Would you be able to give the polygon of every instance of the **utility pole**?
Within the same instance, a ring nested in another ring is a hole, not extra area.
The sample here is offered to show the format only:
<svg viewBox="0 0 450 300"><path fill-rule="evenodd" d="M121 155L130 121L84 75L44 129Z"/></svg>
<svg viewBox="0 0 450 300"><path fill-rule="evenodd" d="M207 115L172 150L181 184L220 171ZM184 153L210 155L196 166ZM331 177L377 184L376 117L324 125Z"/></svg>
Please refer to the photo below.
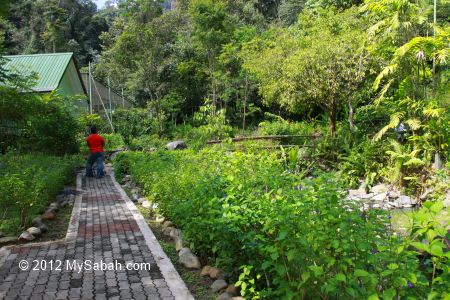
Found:
<svg viewBox="0 0 450 300"><path fill-rule="evenodd" d="M110 118L112 124L112 108L111 93L110 82L110 78L108 74L108 92L109 104Z"/></svg>
<svg viewBox="0 0 450 300"><path fill-rule="evenodd" d="M124 98L123 87L121 89L122 103L122 107L125 108L125 102Z"/></svg>
<svg viewBox="0 0 450 300"><path fill-rule="evenodd" d="M92 116L93 111L92 98L92 91L91 74L91 64L89 61L88 68L88 72L89 90L89 107L90 113Z"/></svg>

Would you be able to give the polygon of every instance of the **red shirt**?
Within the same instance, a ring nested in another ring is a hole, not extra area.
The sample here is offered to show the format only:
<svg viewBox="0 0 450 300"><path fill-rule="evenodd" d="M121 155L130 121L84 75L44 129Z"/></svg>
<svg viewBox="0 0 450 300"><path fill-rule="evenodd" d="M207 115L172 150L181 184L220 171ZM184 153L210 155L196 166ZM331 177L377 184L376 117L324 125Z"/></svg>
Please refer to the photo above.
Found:
<svg viewBox="0 0 450 300"><path fill-rule="evenodd" d="M90 153L94 153L103 152L103 147L105 143L104 138L97 134L90 134L86 139L88 146L90 149Z"/></svg>

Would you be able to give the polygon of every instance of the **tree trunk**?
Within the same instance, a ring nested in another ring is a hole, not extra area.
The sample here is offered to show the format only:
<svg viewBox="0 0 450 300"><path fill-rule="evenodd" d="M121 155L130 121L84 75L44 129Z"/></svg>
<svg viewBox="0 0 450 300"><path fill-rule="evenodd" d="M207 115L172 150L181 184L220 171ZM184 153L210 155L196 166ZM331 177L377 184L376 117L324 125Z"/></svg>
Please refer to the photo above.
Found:
<svg viewBox="0 0 450 300"><path fill-rule="evenodd" d="M336 106L334 102L334 100L329 110L329 125L330 133L332 137L335 137L336 133L336 120L337 116L336 115Z"/></svg>
<svg viewBox="0 0 450 300"><path fill-rule="evenodd" d="M216 80L214 74L214 66L213 59L212 55L211 50L208 50L208 61L212 83L212 94L213 92L212 99L212 112L214 116L216 113L216 90Z"/></svg>
<svg viewBox="0 0 450 300"><path fill-rule="evenodd" d="M244 97L243 114L243 134L245 130L246 114L246 106L247 100L248 84L248 79L246 76L245 81Z"/></svg>
<svg viewBox="0 0 450 300"><path fill-rule="evenodd" d="M350 131L353 131L354 127L354 112L351 100L348 100L349 112L349 123Z"/></svg>
<svg viewBox="0 0 450 300"><path fill-rule="evenodd" d="M213 107L213 115L216 115L216 82L214 76L214 74L212 80L213 97L213 105L212 103Z"/></svg>

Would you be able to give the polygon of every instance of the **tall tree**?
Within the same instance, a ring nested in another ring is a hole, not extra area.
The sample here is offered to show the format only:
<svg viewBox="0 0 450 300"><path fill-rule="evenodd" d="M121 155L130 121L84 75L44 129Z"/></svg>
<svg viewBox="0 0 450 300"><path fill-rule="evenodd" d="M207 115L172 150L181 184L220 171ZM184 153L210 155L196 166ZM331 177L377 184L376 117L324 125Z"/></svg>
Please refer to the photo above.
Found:
<svg viewBox="0 0 450 300"><path fill-rule="evenodd" d="M193 33L197 48L200 51L205 55L207 63L208 73L210 78L212 91L212 103L213 109L212 113L215 114L217 109L217 80L216 76L217 66L217 58L223 45L229 41L232 30L232 25L227 17L226 4L224 1L205 0L193 0L189 9L193 24Z"/></svg>
<svg viewBox="0 0 450 300"><path fill-rule="evenodd" d="M293 112L300 112L318 108L327 112L331 134L335 134L338 113L343 109L346 102L352 97L352 93L360 86L366 73L366 63L367 59L364 48L365 37L363 29L364 20L360 18L357 9L352 9L339 13L331 9L320 9L316 12L306 11L302 14L298 27L287 30L275 30L273 34L273 40L262 42L255 41L257 45L247 59L244 65L249 71L255 74L260 83L260 92L267 103L277 103Z"/></svg>
<svg viewBox="0 0 450 300"><path fill-rule="evenodd" d="M96 5L90 0L85 1L69 0L39 0L35 1L27 0L20 0L11 2L7 21L0 25L1 27L5 28L5 50L11 54L54 52L74 52L77 60L81 65L86 65L88 61L92 61L100 52L101 48L99 36L103 31L107 31L108 27L106 19L98 15Z"/></svg>
<svg viewBox="0 0 450 300"><path fill-rule="evenodd" d="M267 103L278 103L294 113L314 108L324 109L328 116L330 132L333 136L336 131L336 123L338 115L354 91L361 85L366 74L366 64L364 22L359 16L357 9L352 9L339 13L330 9L324 10L320 9L316 12L306 11L302 14L298 27L290 30L275 30L271 40L263 42L257 42L252 55L243 65L258 78L260 85L260 91Z"/></svg>

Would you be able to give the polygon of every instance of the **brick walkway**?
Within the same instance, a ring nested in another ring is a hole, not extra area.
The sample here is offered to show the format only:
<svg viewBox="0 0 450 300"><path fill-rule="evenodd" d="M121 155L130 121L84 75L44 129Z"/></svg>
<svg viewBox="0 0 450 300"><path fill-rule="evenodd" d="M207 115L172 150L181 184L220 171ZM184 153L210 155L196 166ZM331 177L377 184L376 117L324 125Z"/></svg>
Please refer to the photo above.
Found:
<svg viewBox="0 0 450 300"><path fill-rule="evenodd" d="M0 268L0 299L165 299L188 300L193 298L171 263L162 250L153 234L136 208L110 174L102 179L84 179L82 185L84 192L75 202L66 240L49 243L10 247L3 256L3 263ZM27 260L29 268L24 271L18 267L22 260ZM42 264L35 270L31 270L38 263ZM81 176L78 176L78 185L81 185ZM81 264L85 262L84 266L79 265L75 266L74 262ZM97 270L102 268L107 270Z"/></svg>

